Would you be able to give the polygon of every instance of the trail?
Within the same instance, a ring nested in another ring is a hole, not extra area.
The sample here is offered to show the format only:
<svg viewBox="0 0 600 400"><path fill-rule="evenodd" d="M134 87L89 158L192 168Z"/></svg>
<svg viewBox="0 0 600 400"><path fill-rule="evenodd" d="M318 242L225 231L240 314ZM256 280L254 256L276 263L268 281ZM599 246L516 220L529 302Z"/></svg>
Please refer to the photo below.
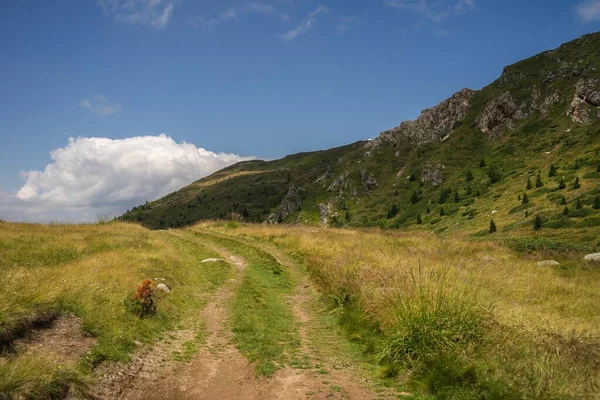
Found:
<svg viewBox="0 0 600 400"><path fill-rule="evenodd" d="M115 398L132 400L153 399L281 399L385 399L398 397L385 392L375 393L370 384L346 363L341 362L321 346L335 347L333 343L340 340L335 333L319 325L314 315L314 303L318 295L305 274L300 272L293 260L276 248L256 247L273 255L285 267L289 269L297 283L294 294L287 299L299 324L299 334L301 341L301 352L310 362L310 368L297 368L288 366L278 371L271 377L257 377L254 367L238 350L233 344L229 321L229 310L230 302L243 279L248 264L246 260L222 247L213 247L225 259L235 267L234 277L217 290L201 312L201 317L205 324L205 341L189 363L171 360L167 355L191 337L191 332L177 331L172 334L170 343L159 343L151 349L137 355L134 360L120 371L112 374L113 380L98 394L100 398ZM192 241L192 237L179 231L168 231L173 235ZM310 338L316 333L320 339L315 344Z"/></svg>

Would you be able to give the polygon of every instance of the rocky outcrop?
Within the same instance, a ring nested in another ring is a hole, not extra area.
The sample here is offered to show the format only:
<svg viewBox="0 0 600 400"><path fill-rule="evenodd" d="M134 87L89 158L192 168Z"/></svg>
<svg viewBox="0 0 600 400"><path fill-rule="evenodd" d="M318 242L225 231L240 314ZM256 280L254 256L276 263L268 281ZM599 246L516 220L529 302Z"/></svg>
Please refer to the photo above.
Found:
<svg viewBox="0 0 600 400"><path fill-rule="evenodd" d="M429 109L424 110L418 118L414 121L407 121L403 122L397 127L387 131L382 132L377 139L369 141L364 145L368 148L374 148L383 142L389 142L408 141L414 145L424 145L445 139L458 124L462 122L470 108L472 97L476 92L470 89L463 89L455 94L450 98Z"/></svg>
<svg viewBox="0 0 600 400"><path fill-rule="evenodd" d="M600 117L600 80L592 78L590 79L580 79L576 85L575 95L566 114L576 123L582 125L590 124ZM594 111L593 107L597 109Z"/></svg>
<svg viewBox="0 0 600 400"><path fill-rule="evenodd" d="M279 223L281 222L290 215L300 209L302 201L300 196L299 189L293 185L289 187L287 194L276 211L271 214L267 219L267 222L272 223Z"/></svg>
<svg viewBox="0 0 600 400"><path fill-rule="evenodd" d="M377 186L377 182L375 178L372 174L367 171L363 169L362 168L360 172L361 174L361 180L364 188L369 191L374 190Z"/></svg>
<svg viewBox="0 0 600 400"><path fill-rule="evenodd" d="M478 128L484 133L489 134L505 128L511 129L513 126L515 121L526 118L527 114L522 109L522 105L508 92L506 92L490 101L486 105L484 110L477 120Z"/></svg>
<svg viewBox="0 0 600 400"><path fill-rule="evenodd" d="M353 184L349 178L350 172L346 171L333 181L327 189L330 192L336 192L341 195L345 193L349 193L353 195L357 195L356 189Z"/></svg>
<svg viewBox="0 0 600 400"><path fill-rule="evenodd" d="M434 185L441 185L444 180L444 173L443 171L445 167L443 164L437 163L429 163L424 166L421 178L422 182L426 183L430 182Z"/></svg>
<svg viewBox="0 0 600 400"><path fill-rule="evenodd" d="M320 220L321 224L326 225L328 224L328 220L331 213L331 205L330 203L324 204L326 203L321 203L319 204Z"/></svg>
<svg viewBox="0 0 600 400"><path fill-rule="evenodd" d="M323 183L324 186L326 184L324 183L333 177L333 171L331 167L327 167L326 172L316 180L316 183Z"/></svg>
<svg viewBox="0 0 600 400"><path fill-rule="evenodd" d="M163 283L158 283L160 284L156 285L156 290L160 291L164 293L170 293L171 291L167 285Z"/></svg>
<svg viewBox="0 0 600 400"><path fill-rule="evenodd" d="M560 263L554 260L547 260L543 261L537 262L537 266L542 267L560 266Z"/></svg>
<svg viewBox="0 0 600 400"><path fill-rule="evenodd" d="M584 260L590 262L596 262L600 263L600 253L596 253L592 254L589 254L584 257Z"/></svg>

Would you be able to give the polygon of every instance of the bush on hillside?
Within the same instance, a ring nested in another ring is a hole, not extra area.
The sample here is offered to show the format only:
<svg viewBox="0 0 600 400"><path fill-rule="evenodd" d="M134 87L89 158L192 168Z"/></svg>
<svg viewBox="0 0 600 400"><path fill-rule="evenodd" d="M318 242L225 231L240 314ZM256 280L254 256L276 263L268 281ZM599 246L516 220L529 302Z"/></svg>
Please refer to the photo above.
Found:
<svg viewBox="0 0 600 400"><path fill-rule="evenodd" d="M141 318L155 314L157 310L157 305L159 298L156 292L156 286L154 280L146 279L138 286L135 293L128 299L127 304L130 311Z"/></svg>

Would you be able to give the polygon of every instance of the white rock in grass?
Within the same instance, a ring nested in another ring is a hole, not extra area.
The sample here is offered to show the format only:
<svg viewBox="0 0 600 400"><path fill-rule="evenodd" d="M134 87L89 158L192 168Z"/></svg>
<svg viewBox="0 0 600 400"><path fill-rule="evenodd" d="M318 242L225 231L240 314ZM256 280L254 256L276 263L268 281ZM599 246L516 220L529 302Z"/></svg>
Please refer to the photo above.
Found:
<svg viewBox="0 0 600 400"><path fill-rule="evenodd" d="M162 283L160 283L156 286L156 290L161 291L166 293L170 293L170 289L169 288L166 284Z"/></svg>
<svg viewBox="0 0 600 400"><path fill-rule="evenodd" d="M541 267L545 267L556 266L560 265L560 263L554 260L548 260L544 261L541 261L537 263L537 266Z"/></svg>
<svg viewBox="0 0 600 400"><path fill-rule="evenodd" d="M595 262L600 262L600 253L597 253L593 254L589 254L584 257L585 262L586 261Z"/></svg>
<svg viewBox="0 0 600 400"><path fill-rule="evenodd" d="M203 263L215 262L224 261L223 259L217 258L209 258L204 260L200 261Z"/></svg>

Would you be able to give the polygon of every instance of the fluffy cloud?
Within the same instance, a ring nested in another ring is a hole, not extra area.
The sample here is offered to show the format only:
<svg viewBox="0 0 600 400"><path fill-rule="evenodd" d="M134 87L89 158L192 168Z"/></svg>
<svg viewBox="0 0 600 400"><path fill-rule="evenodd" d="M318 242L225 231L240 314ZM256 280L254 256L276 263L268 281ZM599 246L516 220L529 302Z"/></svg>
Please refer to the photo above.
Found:
<svg viewBox="0 0 600 400"><path fill-rule="evenodd" d="M122 110L120 104L110 104L104 96L100 95L96 95L88 99L84 99L80 101L80 106L85 109L91 111L100 116L109 116Z"/></svg>
<svg viewBox="0 0 600 400"><path fill-rule="evenodd" d="M591 22L595 21L600 20L600 0L587 0L576 5L575 10L579 18L585 22Z"/></svg>
<svg viewBox="0 0 600 400"><path fill-rule="evenodd" d="M42 171L31 171L24 173L27 182L14 196L0 192L0 217L32 220L93 220L98 213L109 213L118 214L135 205L161 197L198 179L237 162L255 158L223 153L215 153L188 143L178 143L162 133L158 136L147 136L122 139L94 138L70 138L68 146L51 151L51 163Z"/></svg>
<svg viewBox="0 0 600 400"><path fill-rule="evenodd" d="M157 29L162 29L168 26L170 20L175 6L179 2L176 0L97 0L98 4L106 14L112 16L115 20L126 23L152 26Z"/></svg>
<svg viewBox="0 0 600 400"><path fill-rule="evenodd" d="M280 36L282 39L288 41L306 33L312 29L317 21L319 14L326 13L329 11L327 7L320 5L313 11L308 13L308 14L300 24L293 29Z"/></svg>
<svg viewBox="0 0 600 400"><path fill-rule="evenodd" d="M427 19L435 22L439 22L452 15L461 14L471 10L475 7L475 0L442 1L430 0L384 0L384 4L389 7L409 10L422 15Z"/></svg>

